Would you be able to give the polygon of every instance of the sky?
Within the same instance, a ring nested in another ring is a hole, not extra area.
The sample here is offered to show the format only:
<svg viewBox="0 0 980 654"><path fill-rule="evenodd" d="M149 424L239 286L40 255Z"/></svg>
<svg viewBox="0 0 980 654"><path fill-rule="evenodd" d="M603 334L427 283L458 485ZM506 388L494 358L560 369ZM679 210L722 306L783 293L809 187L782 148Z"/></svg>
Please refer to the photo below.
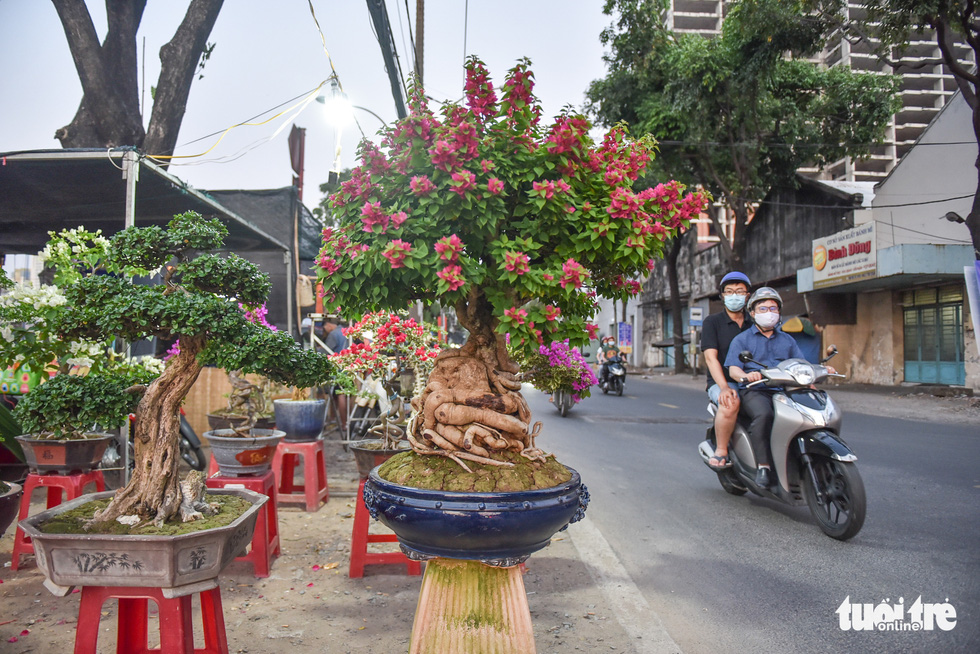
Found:
<svg viewBox="0 0 980 654"><path fill-rule="evenodd" d="M200 78L193 83L175 155L205 155L177 160L169 171L197 189L269 189L292 184L287 138L292 124L306 128L305 204L316 207L321 197L317 186L327 179L335 154L337 130L326 118L324 105L310 101L296 117L290 112L263 125L232 128L215 147L221 132L234 124L265 119L284 109L293 108L330 76L330 66L307 0L226 0L210 37L215 49ZM530 58L545 118L553 117L567 104L581 109L588 83L605 75L599 34L612 20L601 12L603 0L425 0L424 68L425 90L435 101L462 98L464 55L475 54L487 64L495 84L501 85L507 72L522 56ZM45 0L0 0L0 152L62 148L52 134L71 121L83 94L54 5ZM312 0L335 71L351 103L368 109L390 123L397 117L390 87L365 0ZM148 0L137 39L142 59L145 98L159 73L159 48L171 38L187 7L187 0ZM416 27L415 0L386 0L398 53L405 75L413 66L410 41ZM352 124L341 128L341 167L355 166L359 128ZM355 117L369 138L382 126L380 120L364 110L354 109ZM104 1L87 0L99 37L105 34Z"/></svg>

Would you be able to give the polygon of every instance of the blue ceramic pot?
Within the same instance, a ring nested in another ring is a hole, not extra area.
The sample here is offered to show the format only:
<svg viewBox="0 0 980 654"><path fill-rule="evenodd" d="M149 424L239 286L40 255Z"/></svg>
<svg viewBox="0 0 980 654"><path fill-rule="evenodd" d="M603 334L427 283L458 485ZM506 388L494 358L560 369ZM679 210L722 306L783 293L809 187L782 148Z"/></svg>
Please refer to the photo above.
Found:
<svg viewBox="0 0 980 654"><path fill-rule="evenodd" d="M589 493L576 470L569 469L573 476L568 482L551 488L515 492L471 493L428 490L399 485L383 480L374 468L370 473L364 487L364 498L371 515L394 531L404 552L411 558L418 560L439 557L481 561L489 565L512 566L524 561L530 554L547 546L552 536L583 517L589 501Z"/></svg>
<svg viewBox="0 0 980 654"><path fill-rule="evenodd" d="M318 438L323 429L327 406L326 401L322 399L297 401L280 399L274 400L275 420L275 429L285 432L285 441L312 441Z"/></svg>

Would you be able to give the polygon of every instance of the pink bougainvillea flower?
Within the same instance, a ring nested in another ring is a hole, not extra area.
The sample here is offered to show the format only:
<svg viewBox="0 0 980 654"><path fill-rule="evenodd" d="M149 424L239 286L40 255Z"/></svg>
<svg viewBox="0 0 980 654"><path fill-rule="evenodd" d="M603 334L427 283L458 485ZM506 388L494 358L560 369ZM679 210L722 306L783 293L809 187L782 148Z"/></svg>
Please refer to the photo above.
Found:
<svg viewBox="0 0 980 654"><path fill-rule="evenodd" d="M466 64L466 75L465 92L468 105L474 115L483 120L493 116L496 112L496 106L497 98L487 70L484 64L475 58L470 58Z"/></svg>
<svg viewBox="0 0 980 654"><path fill-rule="evenodd" d="M410 188L413 194L420 197L425 196L433 192L436 187L428 177L424 175L420 176L414 176L410 183Z"/></svg>
<svg viewBox="0 0 980 654"><path fill-rule="evenodd" d="M532 182L533 194L543 198L546 200L550 200L555 194L555 183L549 180L542 182Z"/></svg>
<svg viewBox="0 0 980 654"><path fill-rule="evenodd" d="M562 288L566 288L571 284L577 289L582 287L584 280L589 278L590 274L583 266L572 258L569 258L562 266L563 275L560 281Z"/></svg>
<svg viewBox="0 0 980 654"><path fill-rule="evenodd" d="M405 241L398 239L394 239L388 246L382 254L390 262L393 269L404 267L404 262L411 250L411 244Z"/></svg>
<svg viewBox="0 0 980 654"><path fill-rule="evenodd" d="M646 266L648 271L653 271L656 265L656 260L651 258L647 262Z"/></svg>
<svg viewBox="0 0 980 654"><path fill-rule="evenodd" d="M325 253L321 253L316 262L319 267L329 275L335 274L340 268L340 267L335 258L329 256Z"/></svg>
<svg viewBox="0 0 980 654"><path fill-rule="evenodd" d="M635 296L639 294L642 288L640 282L636 280L629 280L627 283L627 290L630 295Z"/></svg>
<svg viewBox="0 0 980 654"><path fill-rule="evenodd" d="M484 159L480 161L480 165L483 173L487 173L495 169L495 165L494 161L488 159Z"/></svg>
<svg viewBox="0 0 980 654"><path fill-rule="evenodd" d="M436 273L438 277L447 283L449 287L449 291L456 291L465 284L465 279L462 275L462 268L458 265L451 264L444 267L443 269Z"/></svg>
<svg viewBox="0 0 980 654"><path fill-rule="evenodd" d="M542 276L545 281L554 281L554 275L553 275L549 273L544 273Z"/></svg>
<svg viewBox="0 0 980 654"><path fill-rule="evenodd" d="M463 171L455 172L451 174L452 182L451 187L453 191L462 197L469 191L475 188L476 177L474 173L464 170Z"/></svg>
<svg viewBox="0 0 980 654"><path fill-rule="evenodd" d="M487 189L491 194L495 195L499 195L502 191L504 187L504 183L496 177L491 177L487 182Z"/></svg>
<svg viewBox="0 0 980 654"><path fill-rule="evenodd" d="M392 228L398 229L408 218L407 212L400 211L395 213L390 216L391 224Z"/></svg>
<svg viewBox="0 0 980 654"><path fill-rule="evenodd" d="M380 201L375 202L366 202L362 208L361 213L361 220L363 224L363 232L385 233L387 229L389 221L389 217L384 213L380 206ZM375 229L376 226L380 226L380 230Z"/></svg>
<svg viewBox="0 0 980 654"><path fill-rule="evenodd" d="M525 323L528 314L525 310L514 307L504 310L504 315L512 320L515 324L522 325Z"/></svg>
<svg viewBox="0 0 980 654"><path fill-rule="evenodd" d="M522 275L530 270L529 265L529 258L525 253L517 251L510 251L505 253L505 269L518 275Z"/></svg>
<svg viewBox="0 0 980 654"><path fill-rule="evenodd" d="M551 321L555 320L561 316L561 309L550 304L545 307L545 316L546 320Z"/></svg>
<svg viewBox="0 0 980 654"><path fill-rule="evenodd" d="M588 333L590 339L598 339L598 333L599 329L598 325L589 323L585 325L585 327Z"/></svg>
<svg viewBox="0 0 980 654"><path fill-rule="evenodd" d="M455 166L459 157L455 143L451 144L446 140L437 140L434 146L429 149L429 155L434 166L448 173Z"/></svg>
<svg viewBox="0 0 980 654"><path fill-rule="evenodd" d="M440 238L435 244L434 248L442 260L453 262L456 261L463 248L463 242L455 233L447 237Z"/></svg>

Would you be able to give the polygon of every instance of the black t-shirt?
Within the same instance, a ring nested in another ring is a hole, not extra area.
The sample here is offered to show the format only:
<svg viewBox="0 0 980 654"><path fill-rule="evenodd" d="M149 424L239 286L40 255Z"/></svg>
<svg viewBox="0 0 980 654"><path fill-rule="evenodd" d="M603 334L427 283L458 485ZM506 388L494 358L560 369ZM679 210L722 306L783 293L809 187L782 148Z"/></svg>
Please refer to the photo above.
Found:
<svg viewBox="0 0 980 654"><path fill-rule="evenodd" d="M740 333L750 327L752 323L749 317L745 315L741 327L729 317L725 310L705 317L702 326L702 333L700 346L703 353L707 349L716 349L718 353L718 358L724 369L725 378L729 381L733 381L728 374L728 369L724 365L732 340ZM716 384L710 372L707 376L707 389Z"/></svg>

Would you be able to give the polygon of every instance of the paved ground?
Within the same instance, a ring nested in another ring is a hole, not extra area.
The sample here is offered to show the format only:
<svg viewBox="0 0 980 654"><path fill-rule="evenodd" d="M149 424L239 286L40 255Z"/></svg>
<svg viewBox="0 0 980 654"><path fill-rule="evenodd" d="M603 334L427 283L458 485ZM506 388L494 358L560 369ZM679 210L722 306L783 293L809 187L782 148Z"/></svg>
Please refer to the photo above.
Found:
<svg viewBox="0 0 980 654"><path fill-rule="evenodd" d="M405 576L403 566L369 566L363 579L349 579L347 575L357 476L352 459L335 445L327 467L332 499L313 515L290 507L279 510L283 555L274 562L269 579L254 579L249 564L233 563L220 577L225 620L231 653L261 654L286 651L297 654L406 652L422 577ZM528 562L525 580L539 654L575 651L633 652L632 643L565 532L556 536L551 545ZM79 599L77 592L62 599L52 596L41 584L43 578L31 558L25 558L18 573L9 568L13 537L13 526L0 540L0 651L4 654L43 654L72 651ZM115 652L115 606L111 601L104 607L99 652ZM42 497L38 492L32 512L43 510ZM385 529L375 522L371 532L382 533ZM396 545L371 545L379 551Z"/></svg>
<svg viewBox="0 0 980 654"><path fill-rule="evenodd" d="M230 652L257 654L287 650L293 653L382 653L407 651L421 577L407 577L400 566L375 567L362 579L347 578L356 475L352 459L336 445L330 445L329 475L332 495L330 502L313 515L292 508L279 511L283 555L275 561L270 579L256 580L247 564L233 563L220 577ZM587 567L567 533L557 535L550 547L530 559L525 580L539 653L676 651L672 641L635 643L616 619L616 609L629 600L612 564L598 573ZM41 585L43 578L29 558L16 574L9 567L13 528L0 541L0 653L15 654L62 652L72 651L79 594L53 598ZM857 409L877 415L980 425L980 397L936 397L911 388L841 387L833 392L845 411ZM115 605L104 606L100 651L114 651ZM704 377L674 376L658 369L637 373L703 389ZM588 532L593 541L602 545L602 534ZM42 510L41 495L37 493L34 511ZM653 613L649 622L660 623ZM372 531L383 530L376 522Z"/></svg>

